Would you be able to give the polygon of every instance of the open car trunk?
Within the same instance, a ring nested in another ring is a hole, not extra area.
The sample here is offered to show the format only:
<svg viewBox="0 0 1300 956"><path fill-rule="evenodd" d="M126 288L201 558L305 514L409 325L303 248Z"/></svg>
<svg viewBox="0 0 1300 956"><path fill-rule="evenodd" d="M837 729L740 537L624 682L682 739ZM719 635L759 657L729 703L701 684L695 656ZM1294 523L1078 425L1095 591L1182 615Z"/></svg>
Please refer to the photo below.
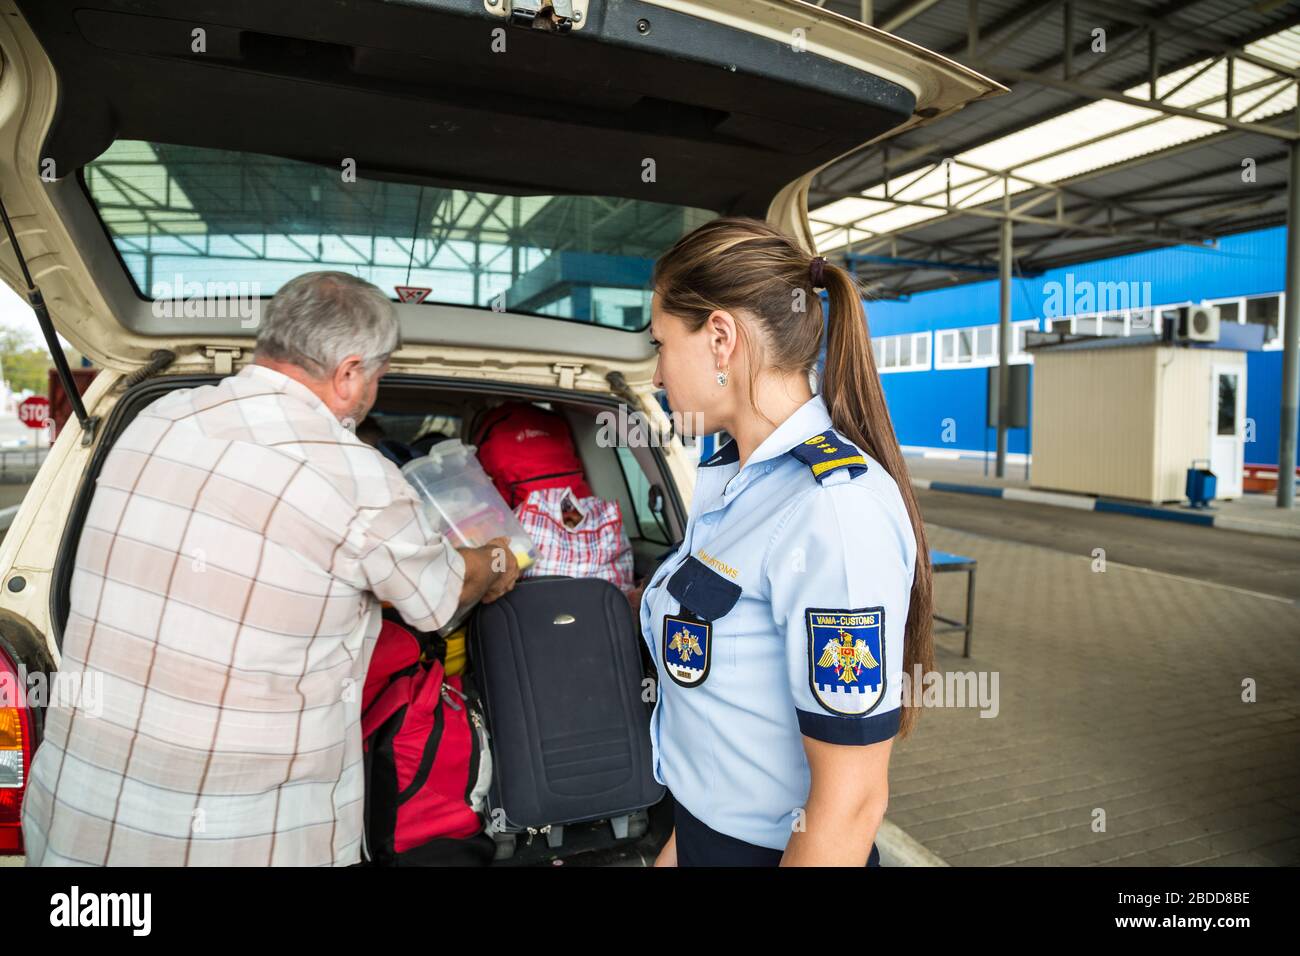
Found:
<svg viewBox="0 0 1300 956"><path fill-rule="evenodd" d="M372 414L390 438L405 442L433 431L470 441L470 427L478 413L504 401L532 401L559 412L570 426L587 482L596 496L618 502L633 551L635 580L642 581L679 541L685 527L686 508L658 447L608 446L601 438L619 418L616 398L589 397L570 391L514 387L497 383L391 375L382 380ZM667 798L634 818L632 834L617 840L608 821L566 825L562 847L549 848L546 837L519 836L512 856L494 865L552 865L559 861L579 865L649 865L672 830L671 800ZM51 596L55 638L60 647L69 608L69 591L74 561L96 480L111 446L140 411L171 390L209 384L219 379L213 375L166 376L148 380L127 391L115 406L103 428L60 543ZM643 642L637 642L644 676L654 678L654 665ZM651 508L652 490L662 505L657 509Z"/></svg>
<svg viewBox="0 0 1300 956"><path fill-rule="evenodd" d="M72 565L99 469L122 429L141 408L165 392L229 374L251 358L262 303L290 278L307 270L342 269L392 291L403 335L375 409L419 419L442 414L462 425L473 408L503 397L548 401L569 418L594 493L619 502L641 575L682 536L692 473L680 446L616 449L593 441L598 413L627 411L666 423L653 395L654 352L647 334L652 263L682 234L722 213L764 217L813 252L806 191L817 170L858 147L1003 91L998 85L927 50L798 0L620 0L526 3L521 0L280 0L95 0L0 0L0 191L53 323L45 322L97 365L119 372L165 373L112 396L106 422L71 428L45 484L66 496L75 473L81 483L50 568L48 629L61 645ZM663 804L651 810L648 833L617 846L600 827L568 829L565 857L643 862L667 836ZM0 279L29 292L9 248L0 243ZM542 843L522 848L514 862L537 862L557 855ZM665 504L656 518L646 496L656 486Z"/></svg>
<svg viewBox="0 0 1300 956"><path fill-rule="evenodd" d="M533 353L607 360L633 382L653 361L634 310L609 324L583 305L593 284L645 293L652 260L688 229L720 213L766 217L812 249L805 208L807 185L816 169L857 147L1001 91L998 85L927 50L798 0L577 0L567 23L558 4L448 0L231 1L219 5L191 0L0 0L4 79L22 109L0 110L0 182L59 332L95 363L123 371L144 365L159 346L177 352L174 370L223 369L246 358L257 325L210 286L242 282L259 302L294 273L335 266L391 288L399 284L428 290L423 304L399 303L405 347L394 359L395 370L428 371L431 360L482 348L520 365ZM444 271L419 272L429 249L459 256L472 287ZM180 309L173 275L201 284ZM10 257L0 257L5 279L19 287Z"/></svg>

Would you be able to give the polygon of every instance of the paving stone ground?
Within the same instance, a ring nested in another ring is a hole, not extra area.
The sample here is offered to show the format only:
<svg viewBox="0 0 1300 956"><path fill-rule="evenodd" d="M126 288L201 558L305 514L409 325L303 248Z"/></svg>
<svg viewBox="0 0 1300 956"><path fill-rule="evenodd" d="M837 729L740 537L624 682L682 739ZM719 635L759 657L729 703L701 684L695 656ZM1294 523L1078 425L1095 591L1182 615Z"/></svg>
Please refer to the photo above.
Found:
<svg viewBox="0 0 1300 956"><path fill-rule="evenodd" d="M976 626L972 658L962 659L960 634L937 637L940 671L997 671L999 713L980 718L978 708L926 708L913 736L894 745L888 818L951 865L1300 865L1300 609L1295 602L1109 564L1104 572L1094 571L1091 557L931 526L930 547L977 557ZM960 618L964 599L964 574L938 575L935 593L941 613ZM1258 702L1243 703L1243 679L1254 679ZM1104 811L1104 832L1093 829L1097 810Z"/></svg>

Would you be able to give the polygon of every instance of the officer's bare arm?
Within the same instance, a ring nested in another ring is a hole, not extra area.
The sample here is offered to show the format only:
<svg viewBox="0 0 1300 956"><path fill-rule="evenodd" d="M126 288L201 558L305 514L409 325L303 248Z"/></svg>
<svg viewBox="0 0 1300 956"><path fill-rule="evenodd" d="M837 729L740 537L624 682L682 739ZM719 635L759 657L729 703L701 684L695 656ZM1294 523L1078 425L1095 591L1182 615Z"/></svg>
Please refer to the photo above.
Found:
<svg viewBox="0 0 1300 956"><path fill-rule="evenodd" d="M878 828L884 816L888 798L888 766L894 738L867 745L832 744L805 736L803 741L811 772L811 786L803 817L795 816L795 827L782 859L782 865L849 866L861 867L865 865Z"/></svg>

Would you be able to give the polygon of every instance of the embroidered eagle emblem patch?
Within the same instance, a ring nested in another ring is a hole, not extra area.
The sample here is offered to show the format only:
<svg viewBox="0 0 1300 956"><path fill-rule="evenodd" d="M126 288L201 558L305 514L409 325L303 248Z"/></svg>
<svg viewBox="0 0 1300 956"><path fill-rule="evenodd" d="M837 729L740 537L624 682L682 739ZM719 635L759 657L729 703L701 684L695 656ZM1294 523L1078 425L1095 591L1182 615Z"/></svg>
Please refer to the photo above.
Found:
<svg viewBox="0 0 1300 956"><path fill-rule="evenodd" d="M707 678L709 669L711 644L711 623L665 615L662 628L663 642L662 660L664 669L675 683L685 687L697 686Z"/></svg>
<svg viewBox="0 0 1300 956"><path fill-rule="evenodd" d="M883 606L854 610L809 608L805 611L808 636L809 674L811 689L819 704L831 713L847 716L861 716L870 712L882 700L885 683L884 656Z"/></svg>

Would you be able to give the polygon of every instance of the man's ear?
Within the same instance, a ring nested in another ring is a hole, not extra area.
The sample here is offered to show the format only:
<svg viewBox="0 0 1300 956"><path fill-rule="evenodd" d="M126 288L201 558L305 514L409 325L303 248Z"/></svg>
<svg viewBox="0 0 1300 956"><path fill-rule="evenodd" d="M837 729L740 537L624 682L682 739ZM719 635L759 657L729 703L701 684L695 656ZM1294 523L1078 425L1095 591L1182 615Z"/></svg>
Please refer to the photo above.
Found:
<svg viewBox="0 0 1300 956"><path fill-rule="evenodd" d="M343 359L335 369L332 382L335 393L340 396L350 400L363 385L365 380L363 358L358 355L349 355Z"/></svg>

